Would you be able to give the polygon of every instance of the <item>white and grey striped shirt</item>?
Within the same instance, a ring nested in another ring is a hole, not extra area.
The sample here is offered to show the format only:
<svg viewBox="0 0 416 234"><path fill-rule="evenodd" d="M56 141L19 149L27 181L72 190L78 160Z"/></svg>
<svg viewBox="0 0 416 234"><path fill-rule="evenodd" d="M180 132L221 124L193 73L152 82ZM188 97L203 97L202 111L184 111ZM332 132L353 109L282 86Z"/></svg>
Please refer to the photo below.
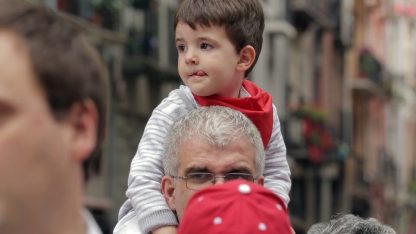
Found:
<svg viewBox="0 0 416 234"><path fill-rule="evenodd" d="M194 98L189 88L185 86L180 86L179 88L172 91L154 110L145 128L136 153L132 161L128 181L128 188L126 193L128 200L121 206L119 214L119 222L127 213L135 211L135 215L131 217L137 217L138 220L134 222L139 226L142 233L148 233L153 229L157 227L171 225L177 225L177 220L175 215L166 204L163 196L160 191L160 184L161 180L164 175L162 159L163 159L165 140L171 125L179 118L191 110L199 107ZM286 158L286 149L280 129L280 124L275 105L273 105L273 129L270 141L266 149L265 172L264 170L265 182L265 186L272 190L284 200L287 206L289 200L289 192L291 187L290 170ZM247 91L242 90L241 94L250 96Z"/></svg>

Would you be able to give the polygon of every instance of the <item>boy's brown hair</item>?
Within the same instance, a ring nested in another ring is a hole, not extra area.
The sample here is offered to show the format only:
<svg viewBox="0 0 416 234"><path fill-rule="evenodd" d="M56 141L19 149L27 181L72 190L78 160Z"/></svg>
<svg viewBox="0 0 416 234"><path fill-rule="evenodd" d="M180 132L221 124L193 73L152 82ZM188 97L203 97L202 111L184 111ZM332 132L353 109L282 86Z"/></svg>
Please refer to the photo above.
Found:
<svg viewBox="0 0 416 234"><path fill-rule="evenodd" d="M51 111L57 120L64 119L72 106L76 103L91 99L96 106L98 112L97 145L93 156L98 156L101 149L101 144L104 138L106 126L109 99L108 82L108 73L96 50L87 42L84 36L52 11L43 7L33 5L21 0L0 0L0 31L10 32L16 35L28 50L34 73L45 93ZM90 162L98 157L91 157L85 162L84 167L89 167Z"/></svg>
<svg viewBox="0 0 416 234"><path fill-rule="evenodd" d="M227 34L229 38L234 45L238 54L247 44L253 46L256 52L256 57L251 67L245 73L246 77L256 64L256 63L262 48L264 24L264 15L262 6L258 0L182 0L177 10L174 21L174 30L180 20L188 24L191 28L195 29L197 25L208 27L212 25L219 26L224 26Z"/></svg>

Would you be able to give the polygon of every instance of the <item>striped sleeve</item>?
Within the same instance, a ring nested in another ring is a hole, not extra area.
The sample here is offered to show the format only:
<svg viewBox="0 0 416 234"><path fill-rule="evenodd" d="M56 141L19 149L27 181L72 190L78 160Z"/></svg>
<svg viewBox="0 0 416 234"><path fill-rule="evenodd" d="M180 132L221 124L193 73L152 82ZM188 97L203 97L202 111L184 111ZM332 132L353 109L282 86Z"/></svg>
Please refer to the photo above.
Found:
<svg viewBox="0 0 416 234"><path fill-rule="evenodd" d="M287 160L286 148L281 131L280 123L275 105L273 105L273 129L271 138L269 143L266 148L265 169L264 173L265 179L265 186L281 197L284 201L287 206L290 200L289 194L291 187L291 181L290 177L291 173Z"/></svg>
<svg viewBox="0 0 416 234"><path fill-rule="evenodd" d="M173 225L177 225L176 216L168 207L160 190L161 186L161 180L164 174L163 165L163 157L165 140L169 130L174 121L197 106L191 106L189 100L185 100L186 96L181 89L176 89L155 108L145 128L139 144L138 149L132 161L128 181L128 188L126 192L128 200L120 209L125 215L128 211L128 208L134 209L138 218L137 221L142 233L147 233L159 227ZM120 212L119 221L124 215Z"/></svg>

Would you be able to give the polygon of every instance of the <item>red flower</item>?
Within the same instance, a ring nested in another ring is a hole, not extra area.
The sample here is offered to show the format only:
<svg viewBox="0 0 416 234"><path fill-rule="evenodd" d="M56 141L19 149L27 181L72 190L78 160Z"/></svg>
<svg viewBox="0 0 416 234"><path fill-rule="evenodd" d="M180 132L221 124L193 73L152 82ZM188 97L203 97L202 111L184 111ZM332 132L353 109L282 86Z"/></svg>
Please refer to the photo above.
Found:
<svg viewBox="0 0 416 234"><path fill-rule="evenodd" d="M315 145L310 145L308 148L309 159L313 162L315 163L319 163L323 161L324 159L324 155L322 149Z"/></svg>

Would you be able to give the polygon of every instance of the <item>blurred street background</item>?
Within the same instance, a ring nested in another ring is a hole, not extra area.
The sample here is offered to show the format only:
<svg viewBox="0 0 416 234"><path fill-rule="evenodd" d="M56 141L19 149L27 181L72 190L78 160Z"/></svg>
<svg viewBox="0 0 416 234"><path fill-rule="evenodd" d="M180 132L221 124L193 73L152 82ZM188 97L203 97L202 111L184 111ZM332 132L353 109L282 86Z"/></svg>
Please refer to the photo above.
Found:
<svg viewBox="0 0 416 234"><path fill-rule="evenodd" d="M257 64L249 78L273 95L278 110L292 174L292 185L290 208L292 222L298 234L304 233L313 223L329 220L331 216L340 213L351 213L366 217L374 217L396 229L397 233L416 234L416 0L262 0L266 19L263 48ZM178 0L30 0L40 4L44 4L57 11L64 18L83 30L100 51L111 72L112 103L106 148L101 162L100 175L89 182L85 202L99 220L105 233L111 233L117 219L118 210L124 200L129 169L144 127L153 109L169 92L181 84L176 68L177 56L174 41L173 18Z"/></svg>

